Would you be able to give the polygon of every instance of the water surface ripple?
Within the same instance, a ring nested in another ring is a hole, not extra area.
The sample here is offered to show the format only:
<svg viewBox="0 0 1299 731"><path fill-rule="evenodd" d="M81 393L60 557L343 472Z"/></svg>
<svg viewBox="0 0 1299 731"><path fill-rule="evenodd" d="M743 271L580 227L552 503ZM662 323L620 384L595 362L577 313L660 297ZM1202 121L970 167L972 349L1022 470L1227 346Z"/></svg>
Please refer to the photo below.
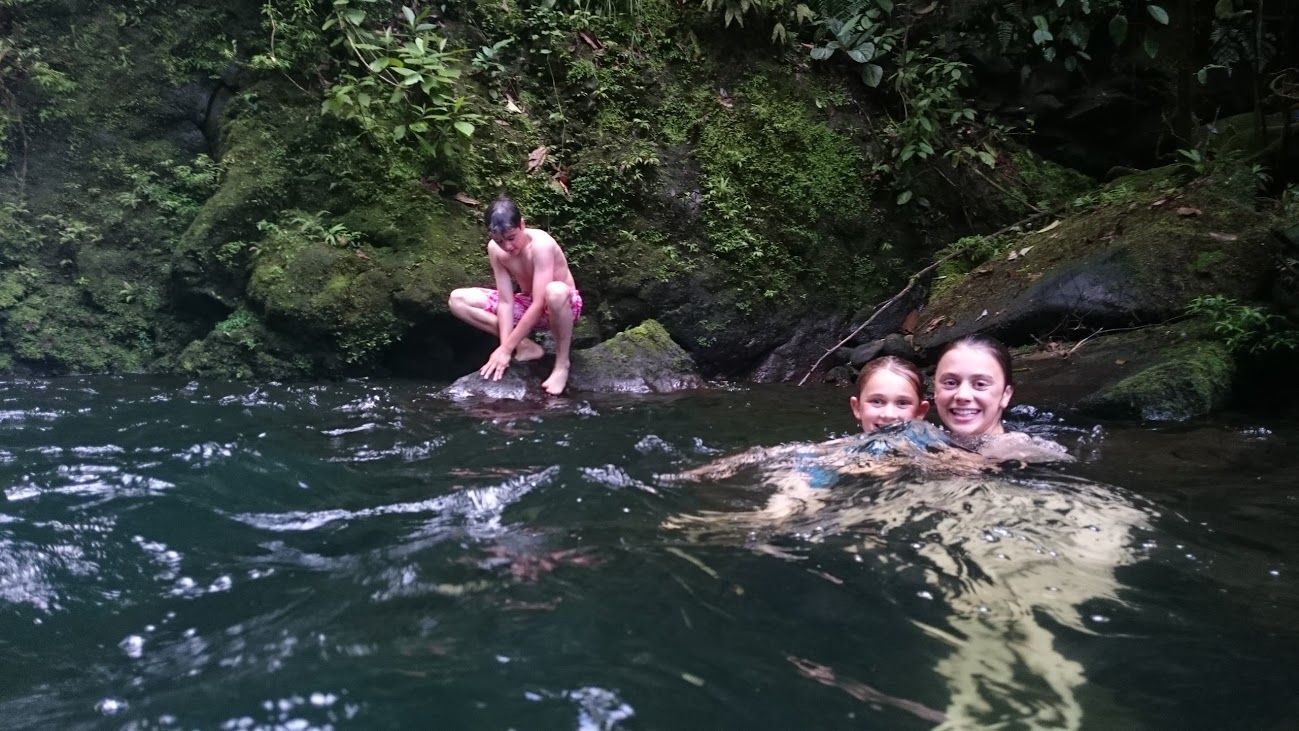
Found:
<svg viewBox="0 0 1299 731"><path fill-rule="evenodd" d="M1101 424L1020 408L1020 426L1057 437L1082 459L1073 466L972 474L924 464L851 476L827 490L790 486L786 475L760 463L702 482L673 476L756 446L826 440L852 429L843 393L775 387L730 388L674 397L565 400L539 406L463 406L438 398L435 385L399 381L239 384L103 377L13 381L0 385L0 632L0 717L12 728L709 728L1168 728L1283 727L1299 715L1299 588L1299 486L1292 480L1299 429L1291 422L1236 421L1162 428Z"/></svg>

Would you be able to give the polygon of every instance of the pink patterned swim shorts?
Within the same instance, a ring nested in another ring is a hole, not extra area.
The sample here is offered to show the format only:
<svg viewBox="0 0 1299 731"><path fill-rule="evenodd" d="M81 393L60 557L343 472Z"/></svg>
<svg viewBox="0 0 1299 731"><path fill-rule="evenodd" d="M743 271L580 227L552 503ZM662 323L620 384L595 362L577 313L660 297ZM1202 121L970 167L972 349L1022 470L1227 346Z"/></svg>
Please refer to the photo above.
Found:
<svg viewBox="0 0 1299 731"><path fill-rule="evenodd" d="M523 316L525 312L532 303L532 296L517 292L514 294L513 311L513 322L517 323ZM575 288L570 291L570 304L574 322L579 318L583 306L583 302L579 291ZM487 294L487 303L486 308L488 312L496 313L499 305L499 292L494 289L481 288ZM546 330L550 329L548 308L543 308L541 317L534 327L534 331Z"/></svg>

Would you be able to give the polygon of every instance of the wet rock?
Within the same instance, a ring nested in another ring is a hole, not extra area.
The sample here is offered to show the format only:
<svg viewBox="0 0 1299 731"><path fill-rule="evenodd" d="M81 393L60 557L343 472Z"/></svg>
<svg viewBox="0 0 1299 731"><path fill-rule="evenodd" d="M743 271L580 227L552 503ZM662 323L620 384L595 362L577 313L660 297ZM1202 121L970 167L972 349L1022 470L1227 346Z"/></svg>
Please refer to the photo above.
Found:
<svg viewBox="0 0 1299 731"><path fill-rule="evenodd" d="M1235 365L1230 353L1224 345L1216 341L1197 340L1166 352L1159 363L1138 372L1102 390L1080 403L1080 408L1090 413L1109 416L1138 417L1150 421L1180 421L1207 414L1224 406L1231 395Z"/></svg>
<svg viewBox="0 0 1299 731"><path fill-rule="evenodd" d="M691 357L673 341L661 324L654 320L648 320L594 347L574 352L568 386L571 391L640 393L666 393L702 387L703 381L696 371Z"/></svg>
<svg viewBox="0 0 1299 731"><path fill-rule="evenodd" d="M1156 326L1134 331L1093 337L1079 343L1061 343L1049 349L1022 349L1014 353L1016 376L1016 401L1052 408L1076 408L1090 415L1117 418L1138 418L1153 421L1182 420L1202 415L1223 406L1232 393L1235 366L1231 355L1222 344L1209 338L1204 326L1192 323L1174 326Z"/></svg>
<svg viewBox="0 0 1299 731"><path fill-rule="evenodd" d="M1276 241L1269 236L1269 216L1256 210L1229 177L1219 181L1204 179L1169 193L1169 171L1143 173L1115 181L1100 194L1097 206L1032 232L999 241L998 254L969 272L939 284L920 320L916 344L930 350L972 332L989 332L1012 344L1028 342L1033 334L1046 333L1066 323L1096 328L1164 321L1179 314L1193 297L1216 293L1248 300L1266 285ZM1192 217L1178 216L1177 209L1191 206L1205 213Z"/></svg>
<svg viewBox="0 0 1299 731"><path fill-rule="evenodd" d="M594 347L573 351L567 392L626 393L666 393L704 386L689 355L676 344L658 322L649 320L636 327L631 328ZM539 386L549 374L554 362L548 357L538 361L511 365L500 381L487 381L475 372L461 378L443 391L444 395L457 400L471 398L517 400L541 399L546 396Z"/></svg>
<svg viewBox="0 0 1299 731"><path fill-rule="evenodd" d="M914 360L916 354L914 348L904 335L893 333L884 338L879 339L853 349L850 356L849 362L852 367L859 368L872 359L877 357L890 355Z"/></svg>
<svg viewBox="0 0 1299 731"><path fill-rule="evenodd" d="M540 389L540 384L550 371L541 369L537 363L513 363L499 381L490 381L473 372L457 380L443 391L444 395L455 400L476 399L521 401L546 396Z"/></svg>
<svg viewBox="0 0 1299 731"><path fill-rule="evenodd" d="M761 383L772 383L799 379L813 367L817 360L843 337L840 332L844 327L844 317L836 315L830 317L809 319L796 329L794 336L767 355L751 374L751 380ZM832 364L828 360L823 366Z"/></svg>

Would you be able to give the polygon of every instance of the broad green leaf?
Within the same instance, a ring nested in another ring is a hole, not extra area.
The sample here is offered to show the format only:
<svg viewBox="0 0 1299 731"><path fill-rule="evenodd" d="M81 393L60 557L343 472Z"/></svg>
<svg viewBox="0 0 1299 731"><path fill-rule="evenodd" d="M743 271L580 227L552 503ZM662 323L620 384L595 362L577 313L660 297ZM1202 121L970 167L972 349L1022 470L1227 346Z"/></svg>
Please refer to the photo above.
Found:
<svg viewBox="0 0 1299 731"><path fill-rule="evenodd" d="M833 55L833 49L826 47L816 47L810 50L810 55L813 60L825 60L829 58Z"/></svg>
<svg viewBox="0 0 1299 731"><path fill-rule="evenodd" d="M867 43L860 47L848 51L849 57L858 63L867 63L874 57L875 48L873 44Z"/></svg>
<svg viewBox="0 0 1299 731"><path fill-rule="evenodd" d="M363 10L353 8L355 9L350 9L345 12L345 19L352 25L361 25L365 19L365 14Z"/></svg>
<svg viewBox="0 0 1299 731"><path fill-rule="evenodd" d="M1126 17L1121 13L1114 16L1109 23L1109 31L1111 38L1116 45L1122 45L1127 37L1129 24Z"/></svg>
<svg viewBox="0 0 1299 731"><path fill-rule="evenodd" d="M471 123L464 121L456 121L454 124L455 129L467 138L472 137L475 128Z"/></svg>
<svg viewBox="0 0 1299 731"><path fill-rule="evenodd" d="M1159 47L1159 42L1153 33L1146 32L1143 37L1143 48L1147 55L1152 59L1156 58Z"/></svg>
<svg viewBox="0 0 1299 731"><path fill-rule="evenodd" d="M377 58L368 65L369 71L376 73L380 72L386 68L389 64L390 59L385 57L381 58Z"/></svg>
<svg viewBox="0 0 1299 731"><path fill-rule="evenodd" d="M408 24L413 25L415 24L415 15L412 9L407 6L402 6L402 13L406 20Z"/></svg>
<svg viewBox="0 0 1299 731"><path fill-rule="evenodd" d="M892 0L876 0L876 4L887 13L891 13L894 6Z"/></svg>
<svg viewBox="0 0 1299 731"><path fill-rule="evenodd" d="M913 198L913 192L909 190L905 190L899 195L896 200L896 205L901 206L906 204Z"/></svg>
<svg viewBox="0 0 1299 731"><path fill-rule="evenodd" d="M1046 30L1039 29L1034 31L1032 37L1036 45L1044 45L1054 39L1053 38L1052 34Z"/></svg>
<svg viewBox="0 0 1299 731"><path fill-rule="evenodd" d="M409 127L410 131L417 133L424 133L428 131L429 127L427 123L420 121L410 123Z"/></svg>
<svg viewBox="0 0 1299 731"><path fill-rule="evenodd" d="M870 87L878 87L883 77L883 68L876 64L870 63L863 65L861 73L863 81Z"/></svg>
<svg viewBox="0 0 1299 731"><path fill-rule="evenodd" d="M1036 28L1039 30L1045 31L1049 30L1048 22L1044 16L1036 15L1032 19Z"/></svg>
<svg viewBox="0 0 1299 731"><path fill-rule="evenodd" d="M1208 76L1208 72L1206 68L1202 68L1196 73L1196 77L1200 84L1204 85L1207 84Z"/></svg>
<svg viewBox="0 0 1299 731"><path fill-rule="evenodd" d="M1156 22L1162 25L1169 25L1169 16L1165 9L1158 5L1151 4L1147 6L1147 11Z"/></svg>
<svg viewBox="0 0 1299 731"><path fill-rule="evenodd" d="M396 141L401 140L405 135L407 131L405 125L397 125L393 130L393 140Z"/></svg>

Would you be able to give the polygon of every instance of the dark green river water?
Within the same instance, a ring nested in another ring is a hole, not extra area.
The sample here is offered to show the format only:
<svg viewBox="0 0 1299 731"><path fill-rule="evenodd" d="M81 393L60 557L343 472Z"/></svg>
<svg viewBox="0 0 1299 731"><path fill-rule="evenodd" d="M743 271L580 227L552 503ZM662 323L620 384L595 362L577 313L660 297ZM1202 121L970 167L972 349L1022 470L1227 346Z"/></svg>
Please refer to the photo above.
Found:
<svg viewBox="0 0 1299 731"><path fill-rule="evenodd" d="M760 470L688 484L666 476L751 447L849 434L845 392L750 386L671 397L569 400L546 408L470 408L441 399L430 384L390 381L261 386L144 379L87 378L8 382L0 388L0 720L4 728L482 728L486 729L869 728L1294 728L1299 718L1299 483L1295 481L1296 423L1223 418L1213 425L1123 426L1019 411L1026 426L1054 435L1082 460L1074 465L972 475L917 468L880 478L862 474L811 495L765 486Z"/></svg>

